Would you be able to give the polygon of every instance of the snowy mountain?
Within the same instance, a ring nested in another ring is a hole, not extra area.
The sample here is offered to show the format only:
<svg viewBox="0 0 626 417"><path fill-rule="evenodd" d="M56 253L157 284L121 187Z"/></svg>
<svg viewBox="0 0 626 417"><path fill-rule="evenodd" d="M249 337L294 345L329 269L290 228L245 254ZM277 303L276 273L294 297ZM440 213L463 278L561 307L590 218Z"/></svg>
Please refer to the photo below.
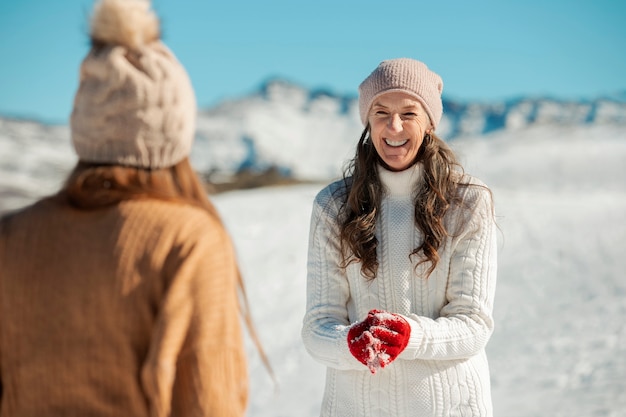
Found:
<svg viewBox="0 0 626 417"><path fill-rule="evenodd" d="M521 99L499 104L446 103L445 130L440 131L459 155L467 171L484 180L494 192L500 235L495 313L496 329L487 347L496 417L626 417L626 137L626 97L585 102L570 102L542 99ZM324 382L324 368L309 357L300 341L300 328L305 306L306 262L309 220L313 198L327 180L338 176L344 160L350 156L361 129L353 99L308 90L283 82L272 82L252 96L226 102L200 113L197 139L192 160L198 171L230 175L242 168L262 170L270 166L280 167L283 173L297 178L320 180L316 184L263 188L219 194L213 198L233 238L248 292L255 323L278 379L278 387L274 387L249 339L250 393L249 417L318 417ZM68 126L46 126L33 121L0 118L0 212L19 207L56 190L76 160L70 146Z"/></svg>

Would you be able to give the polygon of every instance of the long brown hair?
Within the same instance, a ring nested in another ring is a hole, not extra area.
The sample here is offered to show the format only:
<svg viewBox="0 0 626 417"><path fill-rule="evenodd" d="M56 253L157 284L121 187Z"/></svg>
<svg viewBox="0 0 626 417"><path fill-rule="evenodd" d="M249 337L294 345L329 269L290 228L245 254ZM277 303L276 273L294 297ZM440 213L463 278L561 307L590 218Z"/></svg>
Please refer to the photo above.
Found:
<svg viewBox="0 0 626 417"><path fill-rule="evenodd" d="M69 176L62 191L63 195L72 206L82 209L95 209L116 204L125 200L151 198L189 204L205 209L213 217L219 219L218 213L209 199L206 190L193 170L188 159L187 157L172 167L160 169L145 169L129 166L96 164L79 161Z"/></svg>
<svg viewBox="0 0 626 417"><path fill-rule="evenodd" d="M362 274L369 279L375 279L379 264L376 251L379 243L375 235L376 221L379 214L383 191L376 165L384 163L378 155L370 137L369 124L364 130L357 145L356 154L344 173L344 180L346 196L340 212L340 239L344 267L353 262L360 261ZM444 222L444 217L453 203L461 206L462 200L457 191L459 187L469 186L462 181L463 169L452 151L442 140L432 133L427 133L414 161L422 163L424 167L424 180L417 191L414 202L415 212L414 216L415 224L423 234L423 242L409 254L421 257L416 266L428 262L427 277L435 269L440 259L438 251L445 239L450 233Z"/></svg>
<svg viewBox="0 0 626 417"><path fill-rule="evenodd" d="M66 199L67 203L79 209L96 209L113 205L129 199L157 199L194 205L205 210L211 216L223 224L217 211L208 197L208 190L202 183L193 169L187 157L172 167L160 169L145 169L127 166L94 164L80 161L70 174L58 196ZM275 381L274 375L268 358L263 349L252 320L249 303L244 283L239 268L237 268L239 299L239 308L248 330L266 368Z"/></svg>

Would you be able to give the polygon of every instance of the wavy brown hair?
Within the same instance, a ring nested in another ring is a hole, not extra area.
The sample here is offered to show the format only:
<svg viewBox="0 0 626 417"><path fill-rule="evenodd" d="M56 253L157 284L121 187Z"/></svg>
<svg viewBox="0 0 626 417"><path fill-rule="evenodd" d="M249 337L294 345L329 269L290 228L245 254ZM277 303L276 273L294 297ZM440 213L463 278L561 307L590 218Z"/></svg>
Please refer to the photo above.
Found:
<svg viewBox="0 0 626 417"><path fill-rule="evenodd" d="M340 210L340 240L344 267L353 262L361 261L361 272L367 279L375 279L378 270L377 247L379 243L375 235L376 222L379 215L383 189L376 167L377 164L387 166L378 155L369 134L369 124L364 130L357 145L356 154L344 173L345 201ZM440 259L438 251L445 239L450 233L444 222L444 217L452 205L463 205L457 188L469 185L463 182L463 169L451 149L437 136L431 133L426 135L414 161L424 165L424 180L416 193L414 202L415 210L415 224L423 234L423 242L409 254L420 256L417 265L428 263L427 276L435 269Z"/></svg>
<svg viewBox="0 0 626 417"><path fill-rule="evenodd" d="M154 199L192 205L205 210L209 215L222 223L220 216L208 197L209 189L204 186L190 164L189 159L186 158L172 167L159 169L144 169L130 166L96 164L79 161L69 176L59 196L72 206L80 209L91 210L114 205L126 200L139 199ZM265 366L274 380L274 375L268 359L263 349L252 321L249 303L241 273L238 268L238 288L240 295L239 308L248 330Z"/></svg>

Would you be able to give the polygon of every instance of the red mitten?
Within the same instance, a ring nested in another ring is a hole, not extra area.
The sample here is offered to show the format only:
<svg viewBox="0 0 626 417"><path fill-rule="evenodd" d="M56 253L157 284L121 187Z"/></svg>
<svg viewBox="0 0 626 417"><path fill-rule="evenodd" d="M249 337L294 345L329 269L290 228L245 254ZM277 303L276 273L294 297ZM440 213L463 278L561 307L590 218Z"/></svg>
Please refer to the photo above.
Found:
<svg viewBox="0 0 626 417"><path fill-rule="evenodd" d="M381 346L378 354L381 367L385 366L392 362L406 347L409 341L411 330L410 324L400 315L383 311L373 310L368 314L370 324L369 330L373 337L381 342Z"/></svg>
<svg viewBox="0 0 626 417"><path fill-rule="evenodd" d="M362 363L367 366L372 361L375 359L376 353L374 346L376 343L369 329L370 325L368 321L369 317L364 320L353 325L349 330L347 338L350 351L353 356Z"/></svg>
<svg viewBox="0 0 626 417"><path fill-rule="evenodd" d="M410 332L410 326L408 322L399 315L378 310L371 310L366 319L353 325L348 332L348 343L350 351L354 357L369 368L372 373L375 373L379 368L383 368L394 360L404 349L408 343Z"/></svg>

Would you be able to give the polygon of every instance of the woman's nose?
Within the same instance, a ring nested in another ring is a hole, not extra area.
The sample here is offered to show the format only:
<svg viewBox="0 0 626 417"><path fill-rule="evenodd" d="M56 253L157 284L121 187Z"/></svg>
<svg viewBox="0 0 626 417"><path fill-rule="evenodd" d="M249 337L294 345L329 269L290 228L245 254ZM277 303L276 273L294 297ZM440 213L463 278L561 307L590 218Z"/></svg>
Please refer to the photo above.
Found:
<svg viewBox="0 0 626 417"><path fill-rule="evenodd" d="M402 131L402 122L401 118L399 114L392 114L389 120L388 125L389 130L396 132L398 132Z"/></svg>

